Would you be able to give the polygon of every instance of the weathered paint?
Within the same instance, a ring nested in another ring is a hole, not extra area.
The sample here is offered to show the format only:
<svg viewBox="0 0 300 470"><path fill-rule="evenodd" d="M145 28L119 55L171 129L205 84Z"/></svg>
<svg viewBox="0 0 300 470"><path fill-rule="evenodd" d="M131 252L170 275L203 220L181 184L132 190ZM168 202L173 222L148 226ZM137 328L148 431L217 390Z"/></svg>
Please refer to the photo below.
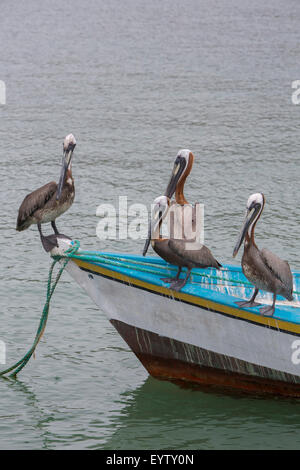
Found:
<svg viewBox="0 0 300 470"><path fill-rule="evenodd" d="M132 261L132 266L127 269L88 262L88 251L85 259L84 251L82 258L69 262L67 269L71 275L86 291L117 329L150 373L157 377L209 385L214 385L250 391L295 396L299 396L300 372L298 361L291 361L294 353L293 345L299 333L299 308L279 307L274 318L263 317L253 309L239 309L233 306L234 297L227 293L227 276L233 276L236 280L243 274L234 266L221 272L222 280L220 289L213 278L205 277L202 285L189 283L182 293L173 293L163 285L159 278L162 262L154 258L143 260L143 271L136 270L141 257L133 255L109 255ZM151 271L147 272L147 262L151 267Z"/></svg>
<svg viewBox="0 0 300 470"><path fill-rule="evenodd" d="M111 322L150 374L155 377L186 381L206 385L237 389L250 392L277 394L287 396L300 397L300 378L289 374L245 362L233 357L221 355L196 346L180 342L124 323L116 320L111 320Z"/></svg>

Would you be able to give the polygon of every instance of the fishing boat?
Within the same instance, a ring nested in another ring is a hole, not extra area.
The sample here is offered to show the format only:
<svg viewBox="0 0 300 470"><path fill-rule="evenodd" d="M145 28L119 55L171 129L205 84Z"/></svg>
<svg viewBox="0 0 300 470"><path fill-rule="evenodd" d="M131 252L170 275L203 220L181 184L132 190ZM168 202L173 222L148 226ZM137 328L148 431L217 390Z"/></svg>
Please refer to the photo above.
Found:
<svg viewBox="0 0 300 470"><path fill-rule="evenodd" d="M149 373L157 378L239 391L295 397L300 397L300 272L294 272L294 301L290 302L279 296L273 317L261 315L258 307L242 308L236 305L235 301L249 298L254 287L248 282L239 266L225 265L219 272L213 268L193 270L189 281L180 292L171 291L161 279L176 274L177 268L156 257L144 257L137 255L80 250L70 258L66 268L70 275L87 293L106 316ZM57 247L51 253L62 257L73 242L61 238ZM272 294L262 291L256 301L263 305L272 305Z"/></svg>

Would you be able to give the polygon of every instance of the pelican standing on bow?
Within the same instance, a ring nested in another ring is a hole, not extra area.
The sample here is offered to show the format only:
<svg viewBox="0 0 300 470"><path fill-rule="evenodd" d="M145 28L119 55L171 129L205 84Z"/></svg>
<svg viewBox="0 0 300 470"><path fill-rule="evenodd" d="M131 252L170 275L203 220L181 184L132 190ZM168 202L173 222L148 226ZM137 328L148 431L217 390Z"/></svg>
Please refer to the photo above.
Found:
<svg viewBox="0 0 300 470"><path fill-rule="evenodd" d="M247 208L246 217L235 247L233 253L234 258L245 238L244 251L242 258L242 269L245 276L255 287L253 295L249 301L235 302L242 307L252 307L260 305L254 301L260 289L262 290L273 293L273 301L272 306L267 306L260 309L260 313L265 315L272 316L275 310L275 304L277 295L281 295L291 302L293 299L293 278L290 267L287 261L282 260L270 251L266 249L259 250L255 243L254 234L256 224L262 213L265 203L265 196L261 193L257 193L250 196L247 203Z"/></svg>
<svg viewBox="0 0 300 470"><path fill-rule="evenodd" d="M172 171L170 179L165 192L165 196L170 199L172 198L175 192L175 200L176 204L183 206L189 204L184 195L184 188L186 180L190 173L194 162L194 154L188 149L181 149L177 154ZM185 211L184 223L177 227L173 224L179 220L175 221L174 218L175 214L173 214L173 220L170 236L173 236L172 230L177 232L181 231L180 237L187 238L185 235L191 232L194 234L196 231L196 221L195 206L194 206L189 217L187 217L187 213ZM176 277L172 278L162 278L163 281L167 283L171 283L178 280L182 269L179 264L179 268ZM169 206L173 205L174 203L170 203ZM182 214L181 216L181 222L182 220Z"/></svg>
<svg viewBox="0 0 300 470"><path fill-rule="evenodd" d="M28 194L23 201L19 209L16 230L23 231L33 224L37 224L42 244L45 250L48 252L57 245L57 237L60 235L55 223L56 218L65 212L72 204L74 200L75 192L74 182L71 169L71 162L76 142L75 138L71 133L65 137L63 144L63 152L62 165L59 183L53 181ZM41 229L41 224L50 222L55 234L48 236L44 236Z"/></svg>
<svg viewBox="0 0 300 470"><path fill-rule="evenodd" d="M221 265L213 256L209 249L205 246L192 240L162 238L160 232L162 223L168 212L170 207L170 200L166 195L156 198L154 202L153 215L149 225L148 239L146 241L143 252L143 256L145 256L151 241L152 247L157 254L166 261L171 264L178 266L178 272L176 278L164 281L171 282L170 288L177 291L184 287L188 280L192 269L195 267L202 268L213 267L220 270ZM186 278L182 279L178 278L183 267L187 268Z"/></svg>

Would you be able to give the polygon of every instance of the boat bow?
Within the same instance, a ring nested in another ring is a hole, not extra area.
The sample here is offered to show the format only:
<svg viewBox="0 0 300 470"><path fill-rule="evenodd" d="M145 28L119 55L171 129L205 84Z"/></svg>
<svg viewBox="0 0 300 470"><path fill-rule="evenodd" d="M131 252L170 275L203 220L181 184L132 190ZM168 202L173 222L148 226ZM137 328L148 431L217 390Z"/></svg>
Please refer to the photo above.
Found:
<svg viewBox="0 0 300 470"><path fill-rule="evenodd" d="M239 308L235 302L249 297L254 287L248 282L239 266L225 265L219 272L212 268L193 270L190 280L180 292L171 291L160 278L175 276L177 268L156 257L143 257L137 255L80 250L72 258L67 267L70 274L83 287L109 319L152 376L185 380L212 385L219 385L242 389L300 396L300 366L293 362L294 342L300 334L300 273L294 271L294 302L289 302L279 296L274 317L261 316L258 308ZM266 293L256 299L263 304L271 304L273 295ZM61 239L58 253L69 247L69 242Z"/></svg>

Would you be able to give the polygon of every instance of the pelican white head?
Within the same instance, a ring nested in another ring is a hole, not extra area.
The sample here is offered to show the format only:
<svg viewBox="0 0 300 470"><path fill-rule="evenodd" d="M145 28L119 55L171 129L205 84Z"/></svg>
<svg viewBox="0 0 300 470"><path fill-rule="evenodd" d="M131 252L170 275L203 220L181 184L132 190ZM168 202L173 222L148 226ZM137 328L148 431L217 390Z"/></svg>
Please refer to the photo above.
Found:
<svg viewBox="0 0 300 470"><path fill-rule="evenodd" d="M76 140L73 134L68 134L65 138L63 143L63 147L64 151L67 151L69 147L73 147L73 150L76 145Z"/></svg>
<svg viewBox="0 0 300 470"><path fill-rule="evenodd" d="M171 198L175 192L177 186L179 182L185 174L187 176L186 169L187 171L191 157L193 160L193 153L188 149L181 149L178 153L175 160L174 165L169 183L165 192L165 196ZM191 169L191 164L190 167Z"/></svg>
<svg viewBox="0 0 300 470"><path fill-rule="evenodd" d="M251 210L256 204L258 204L262 206L264 205L264 197L263 193L255 193L251 195L250 195L247 202L247 210Z"/></svg>
<svg viewBox="0 0 300 470"><path fill-rule="evenodd" d="M162 222L166 216L168 212L170 204L170 200L167 196L163 195L156 198L153 203L152 208L152 216L149 223L148 236L147 240L146 240L143 252L143 256L145 256L147 252L152 237L154 238L159 237L160 226Z"/></svg>
<svg viewBox="0 0 300 470"><path fill-rule="evenodd" d="M178 153L176 158L179 157L181 157L185 159L188 164L190 153L192 152L188 149L180 149Z"/></svg>
<svg viewBox="0 0 300 470"><path fill-rule="evenodd" d="M265 200L263 193L254 193L248 198L246 210L246 216L241 230L236 244L233 253L234 258L238 252L241 245L246 236L246 242L249 241L250 236L254 237L254 227L264 208Z"/></svg>
<svg viewBox="0 0 300 470"><path fill-rule="evenodd" d="M169 198L167 196L163 195L156 198L153 203L153 217L157 219L159 213L165 214L163 213L169 208L170 202Z"/></svg>

